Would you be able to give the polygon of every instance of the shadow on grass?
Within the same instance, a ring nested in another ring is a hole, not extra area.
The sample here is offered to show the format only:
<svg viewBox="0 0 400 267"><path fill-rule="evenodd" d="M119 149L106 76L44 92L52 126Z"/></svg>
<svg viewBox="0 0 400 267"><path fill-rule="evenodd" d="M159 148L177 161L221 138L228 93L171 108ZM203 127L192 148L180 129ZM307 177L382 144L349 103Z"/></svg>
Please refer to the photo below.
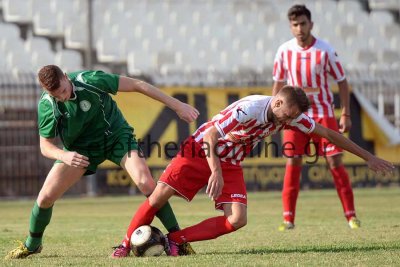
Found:
<svg viewBox="0 0 400 267"><path fill-rule="evenodd" d="M280 253L300 253L319 252L323 252L327 253L332 252L334 253L339 252L365 252L379 250L400 250L400 243L395 243L391 244L372 244L365 246L305 246L290 248L267 248L257 249L241 250L238 252L233 253L236 254L259 254ZM230 252L226 254L231 254Z"/></svg>

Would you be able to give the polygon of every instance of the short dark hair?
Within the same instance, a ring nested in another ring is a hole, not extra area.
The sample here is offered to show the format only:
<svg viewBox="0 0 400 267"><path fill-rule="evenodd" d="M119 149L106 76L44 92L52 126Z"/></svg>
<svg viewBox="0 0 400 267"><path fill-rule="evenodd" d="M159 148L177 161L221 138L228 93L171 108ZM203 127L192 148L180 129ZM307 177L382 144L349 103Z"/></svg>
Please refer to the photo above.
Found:
<svg viewBox="0 0 400 267"><path fill-rule="evenodd" d="M296 19L299 16L305 15L311 22L311 13L309 9L304 5L301 5L297 4L295 5L294 5L289 9L287 14L289 21Z"/></svg>
<svg viewBox="0 0 400 267"><path fill-rule="evenodd" d="M279 94L284 97L287 102L288 105L297 105L302 113L307 111L310 107L310 103L304 91L301 87L286 85L280 89Z"/></svg>
<svg viewBox="0 0 400 267"><path fill-rule="evenodd" d="M40 83L44 88L45 89L49 91L52 91L60 87L60 80L64 77L64 73L63 72L58 66L54 65L46 65L39 70L38 74L38 78Z"/></svg>

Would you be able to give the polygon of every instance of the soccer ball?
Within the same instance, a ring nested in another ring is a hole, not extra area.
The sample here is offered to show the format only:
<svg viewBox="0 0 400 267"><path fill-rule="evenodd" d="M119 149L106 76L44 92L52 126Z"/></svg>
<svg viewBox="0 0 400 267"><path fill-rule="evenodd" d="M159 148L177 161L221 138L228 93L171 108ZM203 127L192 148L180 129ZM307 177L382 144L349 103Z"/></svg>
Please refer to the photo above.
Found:
<svg viewBox="0 0 400 267"><path fill-rule="evenodd" d="M134 255L138 257L145 256L160 256L164 251L166 239L162 232L157 228L153 226L147 225L143 225L138 228L132 233L131 240L131 248Z"/></svg>

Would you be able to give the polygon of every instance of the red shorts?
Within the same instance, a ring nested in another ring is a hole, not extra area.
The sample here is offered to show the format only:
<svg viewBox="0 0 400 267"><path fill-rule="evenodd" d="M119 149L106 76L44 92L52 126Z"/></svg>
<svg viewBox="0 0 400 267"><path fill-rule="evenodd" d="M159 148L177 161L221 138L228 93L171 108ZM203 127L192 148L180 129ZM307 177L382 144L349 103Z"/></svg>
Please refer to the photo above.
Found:
<svg viewBox="0 0 400 267"><path fill-rule="evenodd" d="M186 145L178 153L176 157L174 157L161 176L158 182L166 184L176 191L175 194L184 198L188 201L191 201L200 189L207 185L211 172L203 150L198 143L189 138L185 141ZM229 203L241 203L247 206L247 194L243 174L242 167L233 165L225 162L221 162L222 174L223 174L224 184L221 195L215 201L215 209L222 209L222 204Z"/></svg>
<svg viewBox="0 0 400 267"><path fill-rule="evenodd" d="M298 131L290 130L285 130L283 140L284 151L283 152L284 156L288 157L292 157L306 155L311 155L310 146L313 144L315 147L315 151L312 155L327 156L332 156L337 154L342 153L342 149L331 143L328 140L317 135L311 134L309 135ZM314 119L316 123L318 123L328 128L338 132L338 125L335 117L325 117L323 118L318 118ZM312 139L312 143L310 142Z"/></svg>

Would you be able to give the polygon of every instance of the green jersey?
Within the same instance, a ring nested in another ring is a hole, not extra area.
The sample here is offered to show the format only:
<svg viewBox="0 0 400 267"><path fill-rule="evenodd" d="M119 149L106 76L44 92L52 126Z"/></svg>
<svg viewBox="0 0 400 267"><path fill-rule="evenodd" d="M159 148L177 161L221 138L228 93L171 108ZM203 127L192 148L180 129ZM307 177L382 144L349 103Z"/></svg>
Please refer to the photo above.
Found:
<svg viewBox="0 0 400 267"><path fill-rule="evenodd" d="M84 71L66 74L73 85L73 96L67 101L61 103L45 92L41 96L38 106L38 126L40 136L47 138L53 138L59 135L66 150L86 150L89 148L100 148L104 144L105 140L113 136L113 133L122 128L129 128L133 130L128 124L114 101L109 94L116 94L119 86L119 76L114 74L109 74L102 71Z"/></svg>

